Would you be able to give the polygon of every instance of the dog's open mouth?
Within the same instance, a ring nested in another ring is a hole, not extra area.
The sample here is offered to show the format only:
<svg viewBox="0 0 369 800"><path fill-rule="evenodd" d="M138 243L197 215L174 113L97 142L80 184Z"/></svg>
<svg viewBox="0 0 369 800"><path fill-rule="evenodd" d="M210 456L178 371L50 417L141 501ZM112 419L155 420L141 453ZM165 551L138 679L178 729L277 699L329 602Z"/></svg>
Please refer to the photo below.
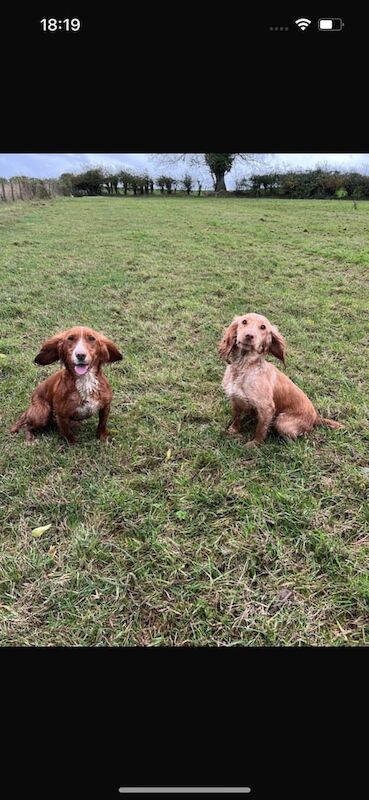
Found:
<svg viewBox="0 0 369 800"><path fill-rule="evenodd" d="M74 369L77 376L82 376L86 374L89 369L89 364L83 364L79 365L74 365Z"/></svg>

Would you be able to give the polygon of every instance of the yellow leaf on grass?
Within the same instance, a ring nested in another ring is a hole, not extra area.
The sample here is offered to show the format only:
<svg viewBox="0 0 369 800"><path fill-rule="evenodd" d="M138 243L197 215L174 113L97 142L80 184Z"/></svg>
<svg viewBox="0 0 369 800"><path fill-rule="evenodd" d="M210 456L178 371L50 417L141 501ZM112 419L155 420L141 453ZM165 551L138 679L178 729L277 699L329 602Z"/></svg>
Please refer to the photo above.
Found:
<svg viewBox="0 0 369 800"><path fill-rule="evenodd" d="M37 538L39 537L45 532L49 529L51 528L52 524L50 524L36 528L32 530L32 536Z"/></svg>
<svg viewBox="0 0 369 800"><path fill-rule="evenodd" d="M168 449L167 453L166 454L166 459L167 461L170 460L171 456L171 449Z"/></svg>

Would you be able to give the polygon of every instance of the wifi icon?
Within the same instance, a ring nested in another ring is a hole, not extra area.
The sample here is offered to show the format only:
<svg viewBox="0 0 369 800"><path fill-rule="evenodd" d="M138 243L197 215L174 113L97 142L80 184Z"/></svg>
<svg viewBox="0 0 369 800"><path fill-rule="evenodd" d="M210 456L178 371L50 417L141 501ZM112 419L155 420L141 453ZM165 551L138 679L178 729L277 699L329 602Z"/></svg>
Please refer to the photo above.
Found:
<svg viewBox="0 0 369 800"><path fill-rule="evenodd" d="M297 20L296 19L295 23L300 29L304 31L311 23L311 20L310 20L306 18L301 18Z"/></svg>

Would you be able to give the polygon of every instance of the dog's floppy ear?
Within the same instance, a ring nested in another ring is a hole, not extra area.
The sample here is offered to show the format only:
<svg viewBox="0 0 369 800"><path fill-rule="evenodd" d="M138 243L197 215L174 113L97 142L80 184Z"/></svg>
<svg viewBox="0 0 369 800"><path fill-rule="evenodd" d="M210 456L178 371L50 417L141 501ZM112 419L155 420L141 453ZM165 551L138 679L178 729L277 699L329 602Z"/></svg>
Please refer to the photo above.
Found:
<svg viewBox="0 0 369 800"><path fill-rule="evenodd" d="M123 356L122 355L114 343L102 334L99 334L101 346L103 361L106 363L116 362L117 361L122 360Z"/></svg>
<svg viewBox="0 0 369 800"><path fill-rule="evenodd" d="M59 360L61 356L61 350L63 342L64 337L64 333L59 333L44 342L38 355L35 357L34 362L40 365L46 365L50 364Z"/></svg>
<svg viewBox="0 0 369 800"><path fill-rule="evenodd" d="M236 344L236 339L238 323L238 318L236 317L227 329L222 340L219 342L218 350L220 357L227 362L232 351Z"/></svg>
<svg viewBox="0 0 369 800"><path fill-rule="evenodd" d="M272 326L271 333L271 343L269 347L269 353L273 355L280 360L281 360L285 366L286 344L285 340L283 336L275 326Z"/></svg>

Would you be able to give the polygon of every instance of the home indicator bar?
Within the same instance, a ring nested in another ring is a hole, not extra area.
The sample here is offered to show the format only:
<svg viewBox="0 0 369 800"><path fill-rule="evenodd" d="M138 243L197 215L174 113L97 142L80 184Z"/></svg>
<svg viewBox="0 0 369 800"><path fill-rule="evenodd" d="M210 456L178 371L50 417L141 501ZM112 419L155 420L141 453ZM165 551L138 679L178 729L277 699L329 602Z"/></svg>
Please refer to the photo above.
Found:
<svg viewBox="0 0 369 800"><path fill-rule="evenodd" d="M247 794L251 792L250 787L120 787L119 792L123 794L172 794L216 794Z"/></svg>

